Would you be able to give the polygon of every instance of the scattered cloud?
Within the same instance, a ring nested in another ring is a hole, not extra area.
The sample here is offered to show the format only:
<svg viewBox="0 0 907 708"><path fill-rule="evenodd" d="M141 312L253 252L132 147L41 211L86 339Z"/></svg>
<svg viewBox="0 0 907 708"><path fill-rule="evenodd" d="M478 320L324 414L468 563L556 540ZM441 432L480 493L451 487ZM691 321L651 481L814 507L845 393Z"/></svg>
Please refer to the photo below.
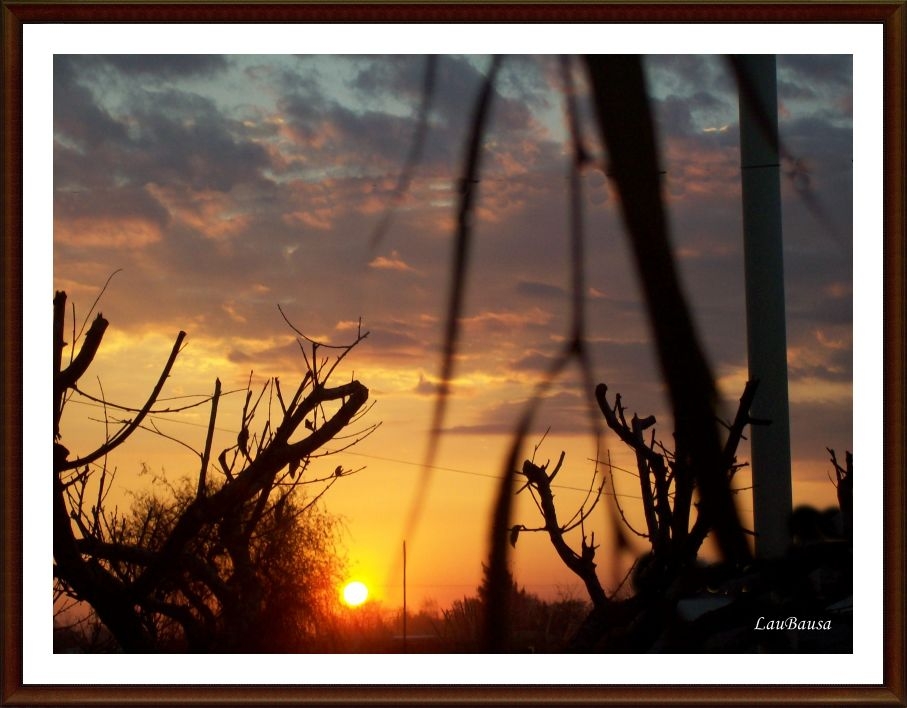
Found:
<svg viewBox="0 0 907 708"><path fill-rule="evenodd" d="M422 372L420 372L418 381L413 390L417 394L421 396L435 396L442 390L442 385L440 382L428 379Z"/></svg>
<svg viewBox="0 0 907 708"><path fill-rule="evenodd" d="M395 389L411 399L432 394L439 384L423 371L437 371L456 215L456 188L470 113L488 58L438 56L435 98L422 155L404 197L393 203L392 193L415 134L426 59L418 56L56 56L54 62L54 273L57 281L91 296L113 269L123 267L129 278L111 285L109 311L124 332L183 329L241 369L299 367L299 350L275 306L280 303L304 331L346 335L362 322L371 333L352 359L400 378ZM460 409L450 426L461 431L506 431L531 385L556 355L571 321L565 133L557 67L549 56L508 58L496 91L479 181L457 370L460 398L476 408ZM852 414L846 386L852 377L852 58L799 55L778 57L782 140L807 169L808 181L785 178L782 184L792 391L798 396L793 420L806 442L821 439L820 423L835 437L844 437ZM730 391L745 368L745 314L742 257L737 103L733 77L722 57L650 57L645 60L659 133L672 240L681 256L678 268L708 357ZM583 173L589 349L596 376L648 414L664 411L663 394L635 270L610 182L601 168L607 159L592 127L588 88L578 73L579 116L597 165ZM582 420L583 401L558 395L545 405L574 424ZM395 217L379 253L369 251L368 237L390 203ZM840 225L846 247L840 248L811 208L820 203L826 222ZM492 395L511 401L494 408Z"/></svg>
<svg viewBox="0 0 907 708"><path fill-rule="evenodd" d="M555 299L564 297L567 293L563 287L542 282L526 281L521 280L516 284L516 289L519 294L542 299Z"/></svg>
<svg viewBox="0 0 907 708"><path fill-rule="evenodd" d="M397 251L392 251L389 256L378 256L369 262L369 267L380 270L390 270L404 272L416 272L416 270L402 259Z"/></svg>
<svg viewBox="0 0 907 708"><path fill-rule="evenodd" d="M465 326L479 329L520 328L526 326L546 326L551 320L553 315L547 310L540 307L533 307L523 311L511 311L507 310L495 311L485 311L462 319Z"/></svg>

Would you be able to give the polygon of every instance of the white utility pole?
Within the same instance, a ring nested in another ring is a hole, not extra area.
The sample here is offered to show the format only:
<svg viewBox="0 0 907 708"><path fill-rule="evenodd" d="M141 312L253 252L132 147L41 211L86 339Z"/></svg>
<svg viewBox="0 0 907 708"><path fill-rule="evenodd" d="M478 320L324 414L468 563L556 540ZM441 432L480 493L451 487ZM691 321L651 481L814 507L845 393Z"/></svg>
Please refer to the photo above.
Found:
<svg viewBox="0 0 907 708"><path fill-rule="evenodd" d="M780 193L780 166L778 142L776 59L774 55L740 55L739 59L745 86L741 85L739 100L748 355L749 378L760 380L751 412L753 418L771 420L771 425L751 426L751 458L757 557L778 557L786 552L790 537L788 526L792 504L791 464L785 303Z"/></svg>

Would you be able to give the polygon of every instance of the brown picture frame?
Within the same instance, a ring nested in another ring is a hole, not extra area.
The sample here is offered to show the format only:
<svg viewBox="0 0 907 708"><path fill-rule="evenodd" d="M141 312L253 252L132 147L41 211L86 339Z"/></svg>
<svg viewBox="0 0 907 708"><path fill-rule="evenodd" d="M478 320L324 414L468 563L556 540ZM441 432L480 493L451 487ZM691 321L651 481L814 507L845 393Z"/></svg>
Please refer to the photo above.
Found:
<svg viewBox="0 0 907 708"><path fill-rule="evenodd" d="M905 656L905 488L904 315L905 304L904 113L906 2L780 3L487 3L483 4L431 3L210 3L6 2L2 2L3 85L2 280L2 458L0 472L2 576L2 680L0 700L4 705L191 704L303 704L551 705L812 704L907 705L907 660ZM60 686L23 684L22 559L22 403L25 387L22 380L23 88L23 26L32 23L239 22L278 23L327 22L587 23L591 22L874 23L884 26L884 407L881 433L884 440L884 639L882 684L861 686L723 685L718 686L432 685L176 686L172 685Z"/></svg>

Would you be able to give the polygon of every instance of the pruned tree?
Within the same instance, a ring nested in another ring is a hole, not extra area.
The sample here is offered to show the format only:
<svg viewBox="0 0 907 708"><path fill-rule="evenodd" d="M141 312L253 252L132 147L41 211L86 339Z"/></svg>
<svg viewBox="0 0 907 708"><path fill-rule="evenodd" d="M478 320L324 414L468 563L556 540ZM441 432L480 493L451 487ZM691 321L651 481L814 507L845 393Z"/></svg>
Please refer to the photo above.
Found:
<svg viewBox="0 0 907 708"><path fill-rule="evenodd" d="M544 521L543 527L527 527L521 524L511 527L510 542L512 546L516 545L520 532L525 531L532 532L543 531L547 533L551 543L563 563L582 580L594 607L604 606L608 599L596 573L594 559L596 547L593 531L588 541L583 527L586 520L601 499L604 481L594 492L595 474L583 504L568 522L562 523L558 520L551 483L563 465L565 454L562 452L552 472L548 474L549 463L539 466L532 460L524 461L521 472L527 481L518 491L528 489ZM564 538L566 534L578 527L582 529L581 549L579 553L572 549Z"/></svg>
<svg viewBox="0 0 907 708"><path fill-rule="evenodd" d="M640 419L635 413L628 423L620 394L616 395L613 407L607 400L607 385L599 384L595 391L595 398L609 428L634 452L639 480L646 528L641 534L650 542L653 555L666 570L677 570L694 561L710 529L710 519L697 508L696 519L692 518L695 492L701 491L697 482L700 477L693 458L675 453L664 446L655 436L655 415ZM759 381L747 381L734 420L724 426L729 430L722 449L720 472L729 490L735 473L746 464L737 462L737 450L746 426L769 422L752 418L749 413ZM648 441L645 436L646 431L650 431ZM737 533L745 532L741 527ZM619 505L618 496L614 502Z"/></svg>
<svg viewBox="0 0 907 708"><path fill-rule="evenodd" d="M585 498L568 522L559 521L551 485L564 463L563 452L550 474L548 467L527 459L517 473L527 480L517 493L528 489L545 524L541 526L514 525L509 540L515 546L521 532L545 532L563 563L583 581L593 607L573 638L573 650L620 651L665 651L714 649L715 636L734 636L738 650L768 649L774 651L847 651L851 641L847 599L852 594L851 575L852 539L852 456L848 451L844 467L829 448L841 511L798 507L790 519L792 539L787 555L776 559L758 559L743 566L731 562L703 563L698 556L711 524L700 506L699 477L691 459L667 448L655 435L655 416L630 415L619 393L610 402L606 384L598 384L594 395L608 427L635 455L641 513L629 514L613 485L612 463L598 460ZM608 477L619 527L614 552L627 545L628 534L645 539L650 550L638 557L624 580L632 578L632 592L627 596L606 592L597 574L595 535L586 529L587 521L604 493ZM825 645L798 634L765 644L751 630L756 617L771 612L781 616L824 613L834 617L838 632ZM733 420L722 424L726 429L722 453L722 473L728 488L735 492L734 476L747 463L737 461L737 449L747 426L770 423L749 416L759 382L748 381ZM699 596L719 601L720 610L691 610ZM570 546L565 536L577 527L582 531L579 551ZM598 462L604 462L609 473L598 479ZM691 602L684 613L680 608L683 602Z"/></svg>
<svg viewBox="0 0 907 708"><path fill-rule="evenodd" d="M278 377L268 380L255 397L249 382L236 441L212 459L213 438L222 391L219 379L209 399L211 411L203 448L195 450L200 464L196 479L178 488L170 499L142 498L129 515L105 505L114 478L106 463L107 456L141 428L163 435L153 423L156 405L187 335L180 331L152 392L140 409L116 405L85 393L78 385L99 350L108 322L98 313L75 352L79 338L73 333L70 362L63 367L66 294L58 291L54 299L53 340L54 353L53 532L55 582L62 593L91 607L124 651L157 651L163 640L178 641L189 650L246 650L251 627L267 615L269 605L287 588L273 575L304 557L307 550L329 551L324 528L319 538L305 540L306 512L336 481L357 471L340 467L319 477L309 468L313 459L348 448L372 432L376 424L348 431L369 409L367 388L355 379L336 386L329 382L345 356L368 335L360 329L353 343L338 347L313 341L294 328L307 371L289 398L283 393ZM74 395L86 396L105 406L107 435L93 451L75 456L64 446L60 422L67 401ZM304 485L319 483L322 490L307 500L300 492ZM324 445L339 440L340 447L328 453ZM335 356L325 357L322 351L331 346ZM112 410L131 417L115 420Z"/></svg>
<svg viewBox="0 0 907 708"><path fill-rule="evenodd" d="M626 530L648 541L652 550L634 568L635 595L628 600L617 600L606 592L596 572L596 546L594 532L586 533L585 523L604 494L607 475L598 480L597 466L583 503L567 522L559 521L551 483L564 465L563 451L552 471L548 472L549 463L539 465L527 459L518 473L527 480L517 493L528 489L544 522L542 527L528 527L520 523L511 528L510 543L515 546L520 532L545 532L562 562L582 580L593 606L588 623L579 634L580 642L594 643L614 633L635 628L632 640L643 647L648 637L644 627L657 627L655 619L670 613L684 586L684 575L696 565L698 552L710 530L709 517L700 513L695 498L698 491L697 474L690 456L679 456L664 446L655 436L655 416L629 416L619 393L612 404L608 401L606 384L599 384L595 390L595 397L607 425L634 453L639 481L644 529L639 531L631 524L614 489L613 500ZM748 414L758 383L750 380L745 386L734 421L726 425L728 432L722 453L722 470L729 488L734 475L746 463L738 463L736 453L746 425L762 423ZM571 547L564 535L577 528L582 531L579 552Z"/></svg>

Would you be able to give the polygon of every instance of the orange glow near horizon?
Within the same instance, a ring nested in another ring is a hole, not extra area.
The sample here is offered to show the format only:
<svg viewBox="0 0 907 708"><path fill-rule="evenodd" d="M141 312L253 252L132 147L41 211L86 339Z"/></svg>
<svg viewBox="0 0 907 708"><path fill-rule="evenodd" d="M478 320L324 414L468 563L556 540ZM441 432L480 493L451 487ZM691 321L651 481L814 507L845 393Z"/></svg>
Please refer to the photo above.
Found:
<svg viewBox="0 0 907 708"><path fill-rule="evenodd" d="M505 429L446 433L431 472L421 466L433 396L416 393L418 372L371 360L366 347L353 353L357 376L370 388L377 406L362 423L372 418L383 422L375 434L349 449L312 463L313 478L337 466L363 470L342 480L319 502L327 512L342 520L341 546L351 574L368 584L368 600L393 608L402 604L402 566L398 549L405 534L409 552L407 589L410 605L416 609L429 602L443 607L477 592L488 549L489 520L511 436ZM647 549L631 535L632 548L619 558L609 553L617 500L633 527L643 528L634 458L612 434L606 432L598 449L588 429L572 430L563 422L554 426L535 454L538 461L557 458L562 450L567 452L556 490L559 512L568 519L582 503L595 470L594 457L599 456L598 474L607 475L601 514L590 520L602 545L600 564L604 584L619 584L632 557ZM90 372L100 377L106 397L119 403L140 402L153 382L172 342L160 335L131 335L111 329ZM129 494L151 488L157 475L171 482L198 474L198 458L182 446L143 430L112 456L109 464L119 470L109 502L129 507ZM544 534L524 533L512 553L514 578L521 587L548 600L566 596L586 597L580 582L561 564ZM229 362L213 340L197 336L178 359L164 396L200 394L209 388L216 373L232 388L245 389L249 364ZM475 421L475 410L492 398L519 401L531 383L497 382L493 375L471 370L462 381L482 381L482 386L462 384L450 402L450 427L470 427ZM64 412L62 430L67 446L81 454L105 439L101 405L73 399ZM826 460L794 459L794 504L810 503L820 508L835 505L835 488L828 478ZM203 406L152 417L162 431L196 448L202 446L210 408ZM214 449L231 446L239 429L243 391L223 397L218 415ZM752 528L749 470L745 467L734 481L739 489L738 506L744 526ZM411 531L404 527L423 474L432 477L419 525ZM538 526L537 511L524 492L515 499L514 523ZM272 361L273 371L256 370L252 388L259 389L266 374L291 367L282 355ZM531 456L540 436L531 434L524 447L524 456ZM551 421L557 412L542 408L539 418ZM659 418L659 430L671 424ZM344 605L355 606L340 592ZM85 389L99 394L89 382ZM262 350L272 343L262 340Z"/></svg>

